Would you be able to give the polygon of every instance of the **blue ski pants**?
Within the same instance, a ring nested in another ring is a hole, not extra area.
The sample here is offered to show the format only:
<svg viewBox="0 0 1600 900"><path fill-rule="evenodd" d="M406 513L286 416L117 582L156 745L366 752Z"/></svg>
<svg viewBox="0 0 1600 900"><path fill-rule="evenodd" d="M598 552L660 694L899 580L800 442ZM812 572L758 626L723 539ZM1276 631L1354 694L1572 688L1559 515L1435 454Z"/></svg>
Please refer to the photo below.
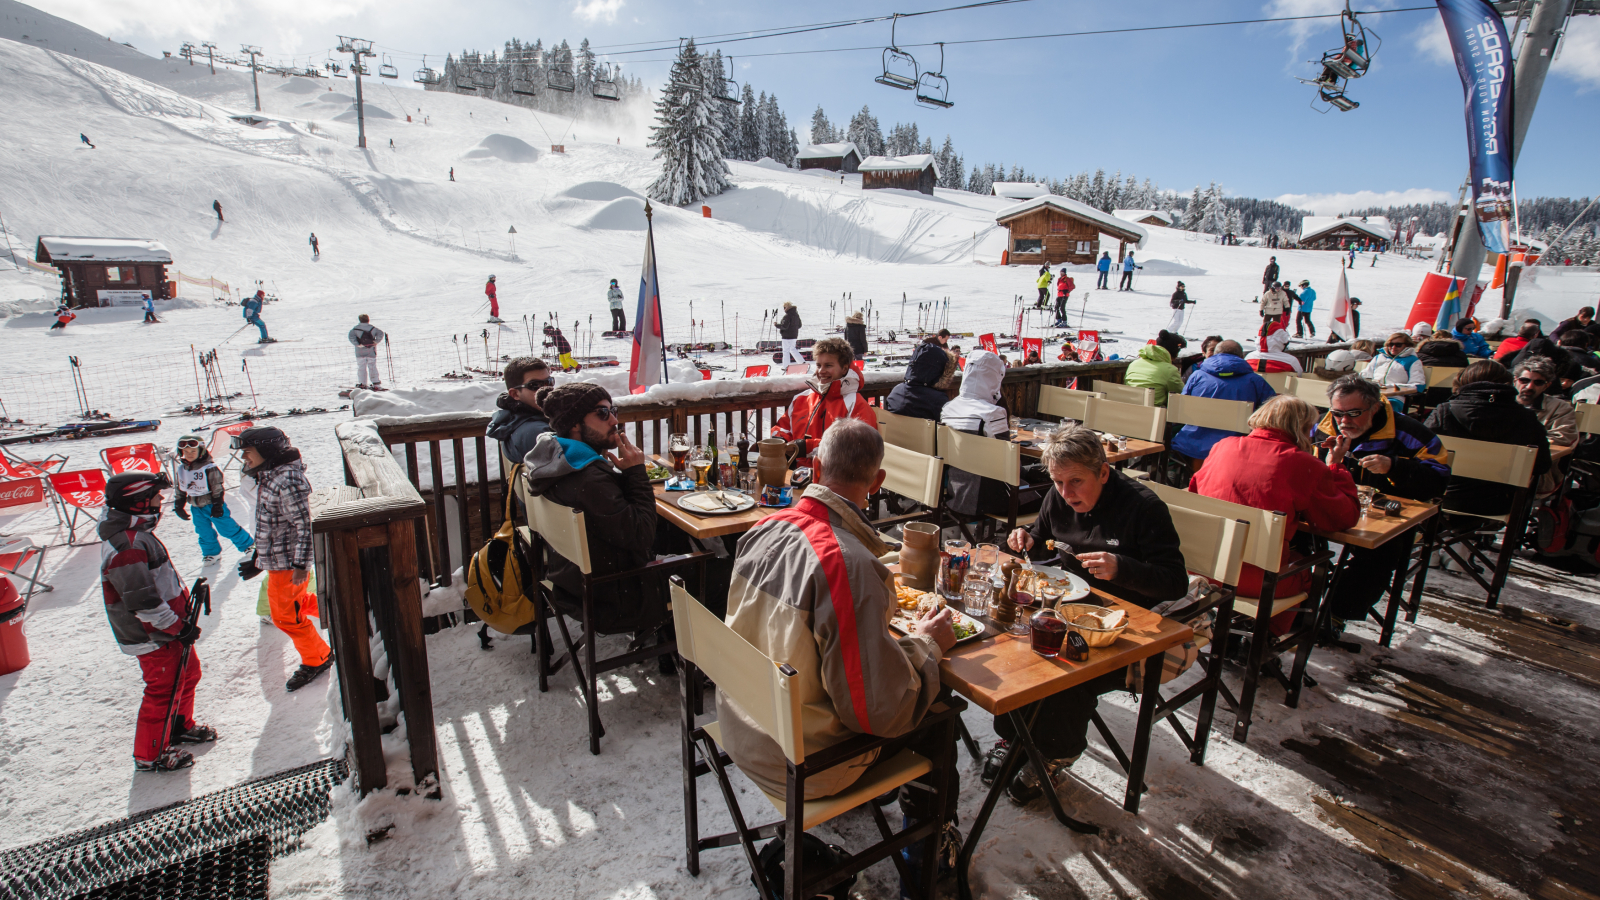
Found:
<svg viewBox="0 0 1600 900"><path fill-rule="evenodd" d="M269 336L263 320L259 316L253 317L246 320L248 324L253 324L258 328L261 340L267 340Z"/></svg>
<svg viewBox="0 0 1600 900"><path fill-rule="evenodd" d="M253 538L232 517L225 504L221 517L212 517L210 505L191 505L189 509L194 529L198 537L203 555L218 555L221 551L218 533L232 542L237 550L243 551L253 546Z"/></svg>

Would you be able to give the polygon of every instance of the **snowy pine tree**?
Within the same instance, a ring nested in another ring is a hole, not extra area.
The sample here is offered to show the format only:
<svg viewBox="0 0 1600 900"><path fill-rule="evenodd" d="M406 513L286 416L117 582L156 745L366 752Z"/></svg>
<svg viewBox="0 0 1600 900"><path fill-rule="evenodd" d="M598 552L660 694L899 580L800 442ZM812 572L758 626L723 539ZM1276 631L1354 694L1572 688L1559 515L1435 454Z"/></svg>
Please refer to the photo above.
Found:
<svg viewBox="0 0 1600 900"><path fill-rule="evenodd" d="M1084 202L1098 209L1105 210L1106 184L1106 177L1103 169L1097 169L1090 185L1088 195Z"/></svg>
<svg viewBox="0 0 1600 900"><path fill-rule="evenodd" d="M758 101L752 86L747 82L743 87L740 104L738 154L736 158L753 161L760 158L760 131L758 121Z"/></svg>
<svg viewBox="0 0 1600 900"><path fill-rule="evenodd" d="M766 97L763 106L763 113L761 117L763 129L762 142L764 156L779 162L785 162L784 157L788 156L789 138L789 130L786 119L778 106L775 94Z"/></svg>
<svg viewBox="0 0 1600 900"><path fill-rule="evenodd" d="M881 156L886 154L885 140L877 119L870 112L868 106L864 105L861 110L851 119L845 139L854 143L862 156Z"/></svg>
<svg viewBox="0 0 1600 900"><path fill-rule="evenodd" d="M834 129L820 104L813 115L810 136L810 143L815 144L829 143L834 142Z"/></svg>
<svg viewBox="0 0 1600 900"><path fill-rule="evenodd" d="M657 119L649 146L658 150L656 158L663 160L662 173L647 191L653 199L679 206L694 203L723 192L729 185L721 132L714 107L719 103L707 89L702 59L691 38L681 50L671 69L668 82L656 104Z"/></svg>

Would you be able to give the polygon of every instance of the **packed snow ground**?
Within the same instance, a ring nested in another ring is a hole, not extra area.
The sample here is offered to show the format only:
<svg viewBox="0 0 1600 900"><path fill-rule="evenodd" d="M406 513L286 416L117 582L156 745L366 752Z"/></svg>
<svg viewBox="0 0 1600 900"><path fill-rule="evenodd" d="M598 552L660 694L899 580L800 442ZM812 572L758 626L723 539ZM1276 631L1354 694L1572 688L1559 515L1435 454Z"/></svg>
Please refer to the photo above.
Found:
<svg viewBox="0 0 1600 900"><path fill-rule="evenodd" d="M73 405L66 356L81 358L92 406L125 415L164 415L158 434L63 445L76 467L97 465L100 447L153 439L165 445L208 420L169 414L195 398L191 352L217 348L231 390L253 389L262 408L338 407L335 391L354 379L345 333L362 311L392 335L396 384L438 388L443 373L517 352L547 313L604 327L606 281L617 277L633 306L643 242L642 194L657 170L644 143L645 109L624 126L577 123L468 97L403 90L368 81L368 151L356 151L348 82L264 78L261 128L227 118L250 110L248 79L170 62L147 65L111 44L98 65L68 54L72 33L31 29L53 42L0 43L0 206L12 250L29 257L38 234L152 237L169 246L181 271L279 295L265 319L282 344L255 348L233 307L192 286L149 327L131 309L87 310L64 332L47 331L56 279L13 267L0 275L0 396L14 416L60 422ZM605 755L590 757L571 679L538 696L521 640L484 653L468 629L429 638L446 800L436 803L382 793L360 803L340 792L334 817L273 870L278 896L538 896L668 897L749 891L738 852L710 853L698 882L682 871L675 682L640 668L604 680ZM45 572L57 589L34 600L29 621L33 665L0 681L0 818L12 847L338 753L332 678L291 696L281 686L296 661L285 637L255 619L257 585L232 574L233 553L214 570L216 612L203 625L198 713L224 735L178 776L134 775L128 755L139 688L137 664L116 651L98 602L97 547L51 549ZM669 340L689 338L691 313L706 340L763 338L764 312L794 301L814 338L870 298L883 330L917 323L917 304L950 298L949 326L960 331L1012 331L1013 297L1034 295L1032 268L996 266L1004 239L992 217L1010 201L958 193L861 192L858 180L734 162L735 189L709 202L714 214L656 207L657 243ZM1169 734L1158 732L1144 815L1119 812L1120 778L1101 747L1079 764L1071 799L1110 834L1083 840L1003 803L976 862L983 892L994 897L1160 894L1150 857L1171 856L1200 871L1237 870L1242 896L1291 893L1282 859L1334 857L1339 871L1323 883L1344 896L1382 896L1382 870L1316 814L1321 789L1272 748L1310 723L1358 729L1372 713L1347 676L1355 660L1315 655L1313 673L1322 683L1292 712L1269 689L1249 747L1215 737L1207 769L1190 768ZM1184 332L1246 337L1255 330L1261 268L1276 254L1286 277L1316 285L1321 329L1341 265L1336 254L1217 246L1184 233L1152 228L1134 293L1107 295L1080 271L1070 317L1140 342L1168 321L1167 297L1179 277L1198 301ZM1428 264L1364 256L1349 274L1368 334L1399 324ZM341 481L331 413L275 419L306 452L314 485ZM1283 835L1270 865L1208 858L1221 821L1249 822ZM1446 666L1473 637L1426 617L1397 650L1414 666ZM159 530L187 578L203 572L189 526L169 516ZM482 348L482 282L497 273L505 322ZM1592 593L1534 595L1580 621L1595 622ZM1485 676L1514 699L1525 674L1502 662ZM962 816L969 821L980 795L975 769L964 758ZM865 883L865 896L894 896L883 866ZM61 539L39 516L21 526L43 543ZM1133 720L1122 701L1103 706L1119 733ZM1557 692L1559 702L1592 719L1592 700ZM708 828L726 824L716 796L701 804ZM867 835L865 819L842 823L846 844ZM393 822L393 837L368 849L365 834ZM967 716L979 741L993 740L986 716ZM229 498L235 517L250 522L248 497ZM595 350L626 355L626 342L595 340ZM324 253L313 259L305 239L315 231Z"/></svg>

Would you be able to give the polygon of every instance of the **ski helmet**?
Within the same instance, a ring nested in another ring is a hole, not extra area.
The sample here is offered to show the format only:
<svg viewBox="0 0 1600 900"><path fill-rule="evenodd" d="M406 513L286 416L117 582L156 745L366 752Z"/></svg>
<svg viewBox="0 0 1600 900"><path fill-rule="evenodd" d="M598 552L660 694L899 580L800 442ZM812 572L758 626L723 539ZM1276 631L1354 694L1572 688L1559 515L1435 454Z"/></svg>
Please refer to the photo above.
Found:
<svg viewBox="0 0 1600 900"><path fill-rule="evenodd" d="M146 514L160 511L160 492L171 487L172 483L164 472L129 471L117 474L108 479L105 491L106 505L117 511L133 514Z"/></svg>
<svg viewBox="0 0 1600 900"><path fill-rule="evenodd" d="M286 435L280 429L270 426L256 426L247 429L234 436L230 444L231 449L240 450L248 447L256 449L264 458L269 460L290 449L290 443Z"/></svg>

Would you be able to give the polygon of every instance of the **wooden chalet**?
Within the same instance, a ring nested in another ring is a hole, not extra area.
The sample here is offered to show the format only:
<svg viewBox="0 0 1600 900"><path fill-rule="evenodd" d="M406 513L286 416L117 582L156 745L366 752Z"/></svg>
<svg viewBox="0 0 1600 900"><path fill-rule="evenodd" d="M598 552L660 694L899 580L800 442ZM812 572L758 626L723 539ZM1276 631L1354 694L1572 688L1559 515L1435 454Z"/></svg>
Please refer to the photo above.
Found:
<svg viewBox="0 0 1600 900"><path fill-rule="evenodd" d="M821 169L837 172L852 174L857 172L862 161L861 155L853 142L839 142L806 145L797 156L800 170Z"/></svg>
<svg viewBox="0 0 1600 900"><path fill-rule="evenodd" d="M1174 221L1172 215L1166 212L1158 210L1145 210L1119 209L1113 211L1113 215L1120 219L1144 226L1171 227Z"/></svg>
<svg viewBox="0 0 1600 900"><path fill-rule="evenodd" d="M1115 217L1078 201L1063 196L1047 195L1006 208L996 216L996 223L1008 229L1008 261L1012 264L1091 264L1100 256L1100 236L1107 235L1119 242L1118 260L1124 256L1129 242L1140 247L1148 235L1141 226Z"/></svg>
<svg viewBox="0 0 1600 900"><path fill-rule="evenodd" d="M897 157L869 156L859 166L863 190L891 188L917 191L932 196L940 174L935 157L929 153Z"/></svg>
<svg viewBox="0 0 1600 900"><path fill-rule="evenodd" d="M1385 217L1354 217L1308 216L1303 218L1301 235L1298 243L1299 249L1326 250L1340 250L1352 243L1356 244L1377 243L1386 250L1394 235L1393 230Z"/></svg>
<svg viewBox="0 0 1600 900"><path fill-rule="evenodd" d="M166 269L173 261L169 250L160 242L146 239L57 236L39 236L36 250L36 261L59 269L63 279L63 300L73 307L90 307L140 304L145 293L157 300L171 299Z"/></svg>

